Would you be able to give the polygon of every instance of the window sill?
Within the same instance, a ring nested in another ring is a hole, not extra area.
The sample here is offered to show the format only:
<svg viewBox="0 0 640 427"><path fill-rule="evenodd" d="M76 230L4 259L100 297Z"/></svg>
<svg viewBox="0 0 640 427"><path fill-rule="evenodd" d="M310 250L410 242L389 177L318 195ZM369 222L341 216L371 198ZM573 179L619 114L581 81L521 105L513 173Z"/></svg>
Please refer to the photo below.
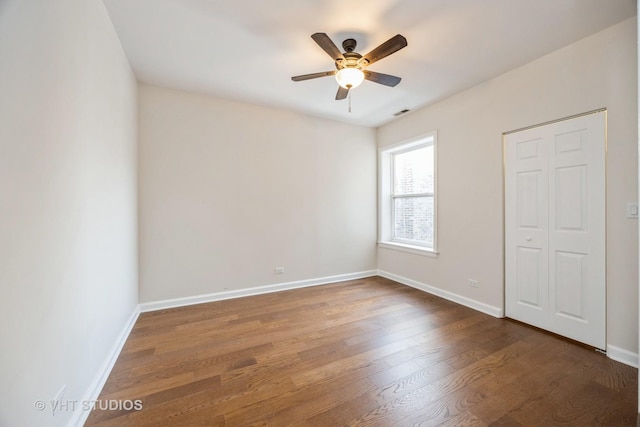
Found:
<svg viewBox="0 0 640 427"><path fill-rule="evenodd" d="M393 242L378 242L378 247L408 253L429 257L434 258L438 257L439 252L435 251L431 249L425 248L418 246L404 244Z"/></svg>

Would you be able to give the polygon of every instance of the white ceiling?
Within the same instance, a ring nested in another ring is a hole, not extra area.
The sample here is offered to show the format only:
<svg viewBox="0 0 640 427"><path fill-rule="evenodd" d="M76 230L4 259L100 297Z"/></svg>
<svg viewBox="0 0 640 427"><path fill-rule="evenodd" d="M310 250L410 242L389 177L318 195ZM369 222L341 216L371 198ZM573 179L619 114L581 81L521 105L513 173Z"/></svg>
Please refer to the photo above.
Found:
<svg viewBox="0 0 640 427"><path fill-rule="evenodd" d="M393 119L393 114L403 109L417 109L517 67L543 55L636 15L636 0L234 0L103 0L139 82L203 93L259 104L286 108L314 115L367 126L379 126ZM334 101L337 85L333 76L295 83L290 76L334 69L333 61L309 36L315 32L326 32L340 49L343 39L354 38L359 42L356 51L364 54L396 34L401 34L409 40L407 47L370 66L370 70L402 77L401 83L393 89L367 81L352 91L352 113L348 112L347 101Z"/></svg>

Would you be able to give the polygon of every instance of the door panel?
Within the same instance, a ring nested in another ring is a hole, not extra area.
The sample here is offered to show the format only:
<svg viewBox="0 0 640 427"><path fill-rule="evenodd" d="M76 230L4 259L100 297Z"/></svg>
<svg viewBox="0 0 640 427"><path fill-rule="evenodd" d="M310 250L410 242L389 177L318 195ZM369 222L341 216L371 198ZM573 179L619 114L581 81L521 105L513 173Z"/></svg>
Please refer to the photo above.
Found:
<svg viewBox="0 0 640 427"><path fill-rule="evenodd" d="M606 337L605 170L605 112L600 112L510 134L505 136L505 290L506 312L508 316L601 348L606 347Z"/></svg>
<svg viewBox="0 0 640 427"><path fill-rule="evenodd" d="M514 303L506 307L507 315L540 327L545 324L548 310L548 254L547 250L548 232L548 192L547 149L543 139L536 135L527 135L513 143L513 150L506 153L509 157L506 165L513 179L506 182L508 192L515 195L512 203L506 206L508 213L506 217L509 229L514 232L507 235L508 244L513 250L506 253L507 263L518 267L507 271L508 281L515 286L506 289L507 299Z"/></svg>
<svg viewBox="0 0 640 427"><path fill-rule="evenodd" d="M575 320L585 322L587 318L586 313L585 299L587 295L587 279L586 275L588 258L586 254L575 253L560 251L556 251L555 261L556 275L555 279L556 287L556 294L554 310L555 314L571 317Z"/></svg>
<svg viewBox="0 0 640 427"><path fill-rule="evenodd" d="M558 231L586 231L587 209L587 204L586 165L578 165L580 166L565 167L556 169L555 174L555 185L556 227Z"/></svg>
<svg viewBox="0 0 640 427"><path fill-rule="evenodd" d="M540 310L544 309L545 304L542 295L541 283L545 283L540 276L540 272L543 268L542 250L533 248L518 247L517 262L518 267L517 272L517 303L530 306L531 307Z"/></svg>
<svg viewBox="0 0 640 427"><path fill-rule="evenodd" d="M518 191L517 196L517 226L521 229L541 229L541 210L542 184L542 173L539 171L528 171L517 173L517 182L516 187Z"/></svg>
<svg viewBox="0 0 640 427"><path fill-rule="evenodd" d="M550 307L549 329L555 332L602 349L606 348L606 228L605 162L606 157L605 112L560 122L554 127L552 143L556 154L550 158L550 191L549 242L550 248L555 254L549 268L550 274Z"/></svg>

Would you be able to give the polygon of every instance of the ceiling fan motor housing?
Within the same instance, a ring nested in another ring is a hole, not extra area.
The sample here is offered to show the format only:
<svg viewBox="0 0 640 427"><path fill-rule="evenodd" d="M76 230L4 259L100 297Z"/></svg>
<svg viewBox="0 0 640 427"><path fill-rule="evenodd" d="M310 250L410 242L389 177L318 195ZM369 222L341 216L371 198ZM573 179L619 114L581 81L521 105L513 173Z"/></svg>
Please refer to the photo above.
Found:
<svg viewBox="0 0 640 427"><path fill-rule="evenodd" d="M345 52L352 52L355 50L357 43L355 39L349 38L350 39L345 39L342 44L343 48L344 48Z"/></svg>

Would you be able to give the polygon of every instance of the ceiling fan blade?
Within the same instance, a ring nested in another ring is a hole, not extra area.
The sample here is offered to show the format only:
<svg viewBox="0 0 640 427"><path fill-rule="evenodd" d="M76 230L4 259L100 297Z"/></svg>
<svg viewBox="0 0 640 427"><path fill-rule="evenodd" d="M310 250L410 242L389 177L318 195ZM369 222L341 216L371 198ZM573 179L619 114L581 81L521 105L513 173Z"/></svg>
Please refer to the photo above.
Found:
<svg viewBox="0 0 640 427"><path fill-rule="evenodd" d="M329 37L326 33L315 33L310 37L326 52L331 56L334 61L340 59L345 59L342 53Z"/></svg>
<svg viewBox="0 0 640 427"><path fill-rule="evenodd" d="M364 73L365 79L373 82L381 84L387 86L394 87L401 82L401 78L396 76L380 73L365 70Z"/></svg>
<svg viewBox="0 0 640 427"><path fill-rule="evenodd" d="M402 35L398 34L385 42L368 53L359 60L359 64L365 61L369 64L376 62L386 57L407 46L407 41Z"/></svg>
<svg viewBox="0 0 640 427"><path fill-rule="evenodd" d="M336 100L342 100L348 97L349 89L339 86L338 89L335 99Z"/></svg>
<svg viewBox="0 0 640 427"><path fill-rule="evenodd" d="M301 81L318 78L322 77L331 76L336 74L336 71L328 71L324 72L321 72L302 75L295 76L291 77L292 80L298 82L296 81Z"/></svg>

